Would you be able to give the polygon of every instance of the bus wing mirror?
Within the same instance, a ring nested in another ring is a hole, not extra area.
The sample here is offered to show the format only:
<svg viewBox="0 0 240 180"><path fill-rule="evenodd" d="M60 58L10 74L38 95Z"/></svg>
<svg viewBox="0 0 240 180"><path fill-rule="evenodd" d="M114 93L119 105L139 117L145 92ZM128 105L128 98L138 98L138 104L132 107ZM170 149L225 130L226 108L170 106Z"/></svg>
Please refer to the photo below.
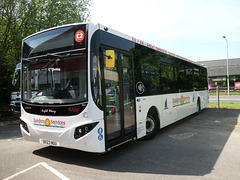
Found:
<svg viewBox="0 0 240 180"><path fill-rule="evenodd" d="M115 51L113 50L106 50L105 57L105 64L106 68L114 68L115 66Z"/></svg>

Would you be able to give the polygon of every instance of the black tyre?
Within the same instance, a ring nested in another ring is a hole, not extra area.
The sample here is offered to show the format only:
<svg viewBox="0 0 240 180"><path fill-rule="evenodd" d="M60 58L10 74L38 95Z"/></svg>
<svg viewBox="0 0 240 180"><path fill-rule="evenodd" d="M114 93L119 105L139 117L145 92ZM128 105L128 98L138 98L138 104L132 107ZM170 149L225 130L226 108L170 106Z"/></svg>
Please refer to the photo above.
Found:
<svg viewBox="0 0 240 180"><path fill-rule="evenodd" d="M199 114L201 111L200 98L198 98L197 105L197 109L196 114Z"/></svg>
<svg viewBox="0 0 240 180"><path fill-rule="evenodd" d="M156 135L159 129L159 121L157 113L154 111L150 111L147 116L146 121L146 137L144 139L148 140L153 139Z"/></svg>

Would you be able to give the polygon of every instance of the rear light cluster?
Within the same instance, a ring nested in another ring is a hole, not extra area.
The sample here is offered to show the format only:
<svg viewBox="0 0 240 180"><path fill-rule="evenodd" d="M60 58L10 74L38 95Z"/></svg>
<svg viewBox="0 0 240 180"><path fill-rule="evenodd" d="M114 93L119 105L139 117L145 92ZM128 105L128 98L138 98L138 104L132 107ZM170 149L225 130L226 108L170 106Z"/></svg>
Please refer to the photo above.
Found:
<svg viewBox="0 0 240 180"><path fill-rule="evenodd" d="M27 124L23 121L21 121L21 125L23 129L29 133L29 130Z"/></svg>
<svg viewBox="0 0 240 180"><path fill-rule="evenodd" d="M90 124L89 124L77 127L75 130L74 134L74 138L77 139L89 133L98 123L98 122Z"/></svg>

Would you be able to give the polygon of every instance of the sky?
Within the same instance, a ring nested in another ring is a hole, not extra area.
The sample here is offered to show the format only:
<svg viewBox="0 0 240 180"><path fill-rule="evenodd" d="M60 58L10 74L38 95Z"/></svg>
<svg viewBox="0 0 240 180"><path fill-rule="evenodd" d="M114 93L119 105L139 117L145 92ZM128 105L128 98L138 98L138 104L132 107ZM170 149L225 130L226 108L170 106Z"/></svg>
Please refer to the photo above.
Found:
<svg viewBox="0 0 240 180"><path fill-rule="evenodd" d="M104 25L158 47L189 59L195 61L214 60L227 58L227 43L228 41L228 58L240 58L240 0L92 0L92 5L90 6L91 18L91 22L103 24ZM226 36L227 41L223 38L223 36Z"/></svg>

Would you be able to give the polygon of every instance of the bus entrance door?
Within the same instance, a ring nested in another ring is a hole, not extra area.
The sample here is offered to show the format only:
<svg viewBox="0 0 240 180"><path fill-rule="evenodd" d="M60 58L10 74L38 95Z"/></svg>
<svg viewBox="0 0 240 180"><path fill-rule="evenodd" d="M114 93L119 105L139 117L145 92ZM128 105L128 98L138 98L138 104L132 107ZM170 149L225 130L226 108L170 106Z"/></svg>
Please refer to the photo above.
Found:
<svg viewBox="0 0 240 180"><path fill-rule="evenodd" d="M115 51L115 66L112 68L107 68L104 64L104 68L105 100L105 111L106 133L106 148L109 148L128 140L136 136L135 134L136 130L135 123L135 109L133 81L133 75L132 58L131 54L122 53Z"/></svg>

